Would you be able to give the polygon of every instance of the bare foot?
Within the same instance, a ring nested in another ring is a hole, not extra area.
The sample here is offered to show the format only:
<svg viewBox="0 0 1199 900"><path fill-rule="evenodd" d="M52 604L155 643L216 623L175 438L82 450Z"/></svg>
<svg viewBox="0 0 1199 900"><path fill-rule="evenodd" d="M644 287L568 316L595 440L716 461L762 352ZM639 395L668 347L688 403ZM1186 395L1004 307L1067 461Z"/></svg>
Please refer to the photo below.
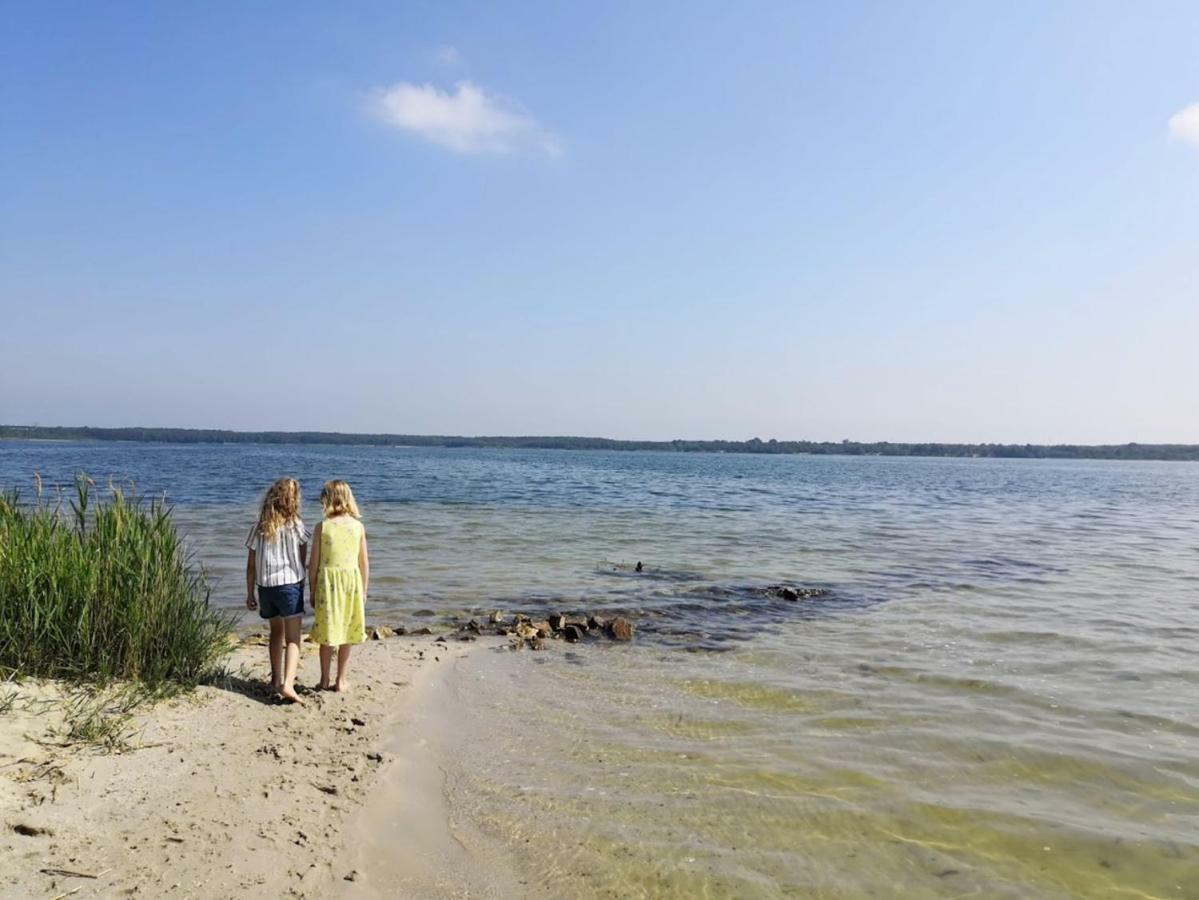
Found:
<svg viewBox="0 0 1199 900"><path fill-rule="evenodd" d="M333 686L327 682L322 681L317 685L316 690L319 691L329 691L333 689Z"/></svg>
<svg viewBox="0 0 1199 900"><path fill-rule="evenodd" d="M304 705L304 701L296 692L294 688L285 685L279 690L279 695L287 702L299 705Z"/></svg>
<svg viewBox="0 0 1199 900"><path fill-rule="evenodd" d="M351 686L347 681L343 681L339 680L336 684L334 691L343 693L349 691Z"/></svg>

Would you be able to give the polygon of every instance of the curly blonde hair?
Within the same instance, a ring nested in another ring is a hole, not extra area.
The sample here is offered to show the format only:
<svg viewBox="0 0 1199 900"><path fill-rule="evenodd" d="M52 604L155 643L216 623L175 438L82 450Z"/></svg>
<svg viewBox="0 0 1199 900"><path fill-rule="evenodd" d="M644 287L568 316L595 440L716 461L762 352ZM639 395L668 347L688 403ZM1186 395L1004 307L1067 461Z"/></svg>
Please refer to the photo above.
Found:
<svg viewBox="0 0 1199 900"><path fill-rule="evenodd" d="M347 514L355 518L360 518L360 512L350 487L344 480L330 480L321 488L320 499L326 517L333 517L338 515Z"/></svg>
<svg viewBox="0 0 1199 900"><path fill-rule="evenodd" d="M275 481L267 490L261 504L257 527L259 535L268 540L273 539L280 529L287 524L300 519L301 501L301 492L299 484L295 479L285 477Z"/></svg>

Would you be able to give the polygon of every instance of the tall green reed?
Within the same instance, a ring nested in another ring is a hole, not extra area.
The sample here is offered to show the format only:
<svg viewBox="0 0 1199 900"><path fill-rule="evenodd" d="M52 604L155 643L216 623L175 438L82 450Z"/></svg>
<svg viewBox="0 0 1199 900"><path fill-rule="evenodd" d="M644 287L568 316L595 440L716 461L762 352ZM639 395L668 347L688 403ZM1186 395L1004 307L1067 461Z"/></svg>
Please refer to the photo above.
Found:
<svg viewBox="0 0 1199 900"><path fill-rule="evenodd" d="M209 605L209 588L202 568L194 565L171 519L170 509L163 500L149 500L110 486L108 498L94 499L92 481L82 474L76 478L74 496L68 499L60 493L53 504L44 498L37 479L34 503L23 504L16 492L0 493L0 668L22 674L100 681L130 679L152 684L192 685L210 673L229 650L233 616Z"/></svg>

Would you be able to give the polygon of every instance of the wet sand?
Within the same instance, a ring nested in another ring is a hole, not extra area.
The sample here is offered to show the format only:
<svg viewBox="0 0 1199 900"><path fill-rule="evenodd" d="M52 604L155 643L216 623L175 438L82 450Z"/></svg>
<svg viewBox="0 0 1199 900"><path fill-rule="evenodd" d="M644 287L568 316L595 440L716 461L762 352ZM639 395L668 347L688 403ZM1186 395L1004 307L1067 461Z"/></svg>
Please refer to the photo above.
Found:
<svg viewBox="0 0 1199 900"><path fill-rule="evenodd" d="M347 855L357 876L354 882L343 882L335 897L499 898L540 896L534 888L516 877L509 848L481 834L470 820L455 816L446 801L454 777L452 768L466 731L459 694L464 688L457 670L460 657L449 664L426 668L415 674L413 697L383 745L391 762L344 831ZM477 651L507 653L506 645L484 644Z"/></svg>
<svg viewBox="0 0 1199 900"><path fill-rule="evenodd" d="M263 686L268 670L265 647L240 647L229 661L231 678L134 713L135 734L121 752L105 753L85 745L62 745L62 685L30 681L0 689L15 700L0 719L0 895L7 897L265 897L481 895L459 873L474 870L450 833L443 796L444 775L430 740L453 716L445 679L455 659L472 650L486 651L488 644L443 644L426 637L370 641L354 652L351 693L312 693L303 708L272 705ZM306 644L299 682L314 686L319 672L315 647Z"/></svg>

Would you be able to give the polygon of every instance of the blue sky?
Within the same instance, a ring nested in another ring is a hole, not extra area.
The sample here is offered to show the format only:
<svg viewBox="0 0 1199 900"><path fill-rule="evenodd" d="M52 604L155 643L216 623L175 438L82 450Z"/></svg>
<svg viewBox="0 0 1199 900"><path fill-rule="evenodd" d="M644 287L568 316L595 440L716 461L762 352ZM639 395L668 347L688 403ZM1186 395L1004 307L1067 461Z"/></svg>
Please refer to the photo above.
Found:
<svg viewBox="0 0 1199 900"><path fill-rule="evenodd" d="M4 3L0 72L0 422L492 434L581 434L630 437L1199 442L1199 106L1199 5L1191 3L295 3Z"/></svg>

